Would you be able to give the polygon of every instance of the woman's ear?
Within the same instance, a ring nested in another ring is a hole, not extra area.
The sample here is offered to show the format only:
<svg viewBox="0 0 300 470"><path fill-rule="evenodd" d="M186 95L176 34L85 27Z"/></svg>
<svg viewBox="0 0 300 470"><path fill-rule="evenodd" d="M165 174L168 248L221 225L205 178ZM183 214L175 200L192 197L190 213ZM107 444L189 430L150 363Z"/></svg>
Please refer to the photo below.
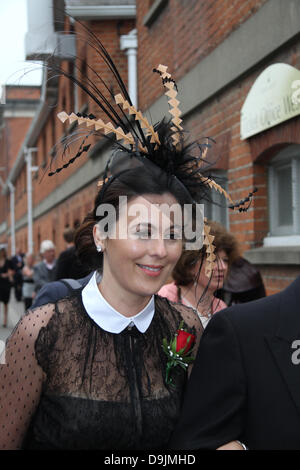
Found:
<svg viewBox="0 0 300 470"><path fill-rule="evenodd" d="M104 240L102 239L100 230L98 224L95 224L93 228L93 236L95 245L98 252L103 252L104 250Z"/></svg>

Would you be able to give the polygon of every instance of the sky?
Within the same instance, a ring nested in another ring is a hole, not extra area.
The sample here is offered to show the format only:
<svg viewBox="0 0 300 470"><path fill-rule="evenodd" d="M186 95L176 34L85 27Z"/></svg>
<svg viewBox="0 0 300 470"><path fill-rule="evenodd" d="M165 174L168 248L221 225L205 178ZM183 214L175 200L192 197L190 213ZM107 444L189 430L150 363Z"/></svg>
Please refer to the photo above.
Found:
<svg viewBox="0 0 300 470"><path fill-rule="evenodd" d="M25 61L25 36L27 29L27 0L0 0L0 85L6 84L23 85L37 85L41 84L41 71L27 72L32 68L37 68L37 66L32 64L28 61ZM26 72L25 76L22 75Z"/></svg>

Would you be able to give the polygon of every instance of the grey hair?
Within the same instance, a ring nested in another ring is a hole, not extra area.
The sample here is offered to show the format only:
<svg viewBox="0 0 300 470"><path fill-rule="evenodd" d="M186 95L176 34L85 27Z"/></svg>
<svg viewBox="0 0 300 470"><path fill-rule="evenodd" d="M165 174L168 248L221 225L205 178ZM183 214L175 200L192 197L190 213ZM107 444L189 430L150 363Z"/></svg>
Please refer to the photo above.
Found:
<svg viewBox="0 0 300 470"><path fill-rule="evenodd" d="M46 251L51 249L55 249L55 247L54 243L50 240L43 240L40 246L40 253L42 254Z"/></svg>

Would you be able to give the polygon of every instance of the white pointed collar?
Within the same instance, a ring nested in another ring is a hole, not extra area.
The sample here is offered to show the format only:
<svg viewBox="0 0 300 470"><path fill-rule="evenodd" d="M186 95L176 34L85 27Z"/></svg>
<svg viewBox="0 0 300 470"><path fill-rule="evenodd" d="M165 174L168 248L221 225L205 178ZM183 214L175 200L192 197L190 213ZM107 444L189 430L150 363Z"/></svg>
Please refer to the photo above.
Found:
<svg viewBox="0 0 300 470"><path fill-rule="evenodd" d="M152 296L149 302L144 309L137 314L131 317L126 317L113 308L104 298L99 290L97 283L97 279L96 277L97 273L96 271L82 291L82 299L84 307L88 315L92 318L94 322L104 330L113 333L119 333L121 332L130 325L134 324L139 331L143 333L147 330L151 323L155 311L154 296Z"/></svg>

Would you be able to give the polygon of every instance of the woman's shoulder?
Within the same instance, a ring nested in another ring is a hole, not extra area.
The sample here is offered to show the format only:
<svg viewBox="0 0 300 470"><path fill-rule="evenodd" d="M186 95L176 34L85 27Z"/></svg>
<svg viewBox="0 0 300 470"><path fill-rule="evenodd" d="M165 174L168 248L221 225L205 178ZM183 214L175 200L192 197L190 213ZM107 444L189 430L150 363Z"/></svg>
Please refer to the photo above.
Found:
<svg viewBox="0 0 300 470"><path fill-rule="evenodd" d="M35 326L45 327L53 316L62 317L69 313L74 312L75 303L78 303L77 296L73 295L75 296L65 297L53 302L48 302L41 305L35 306L30 308L24 315L21 320L27 324L31 324Z"/></svg>
<svg viewBox="0 0 300 470"><path fill-rule="evenodd" d="M7 340L7 344L15 344L20 340L28 348L33 348L36 341L42 329L47 326L49 322L53 316L55 312L55 304L48 304L32 309L28 310L20 319L14 328L11 334Z"/></svg>
<svg viewBox="0 0 300 470"><path fill-rule="evenodd" d="M173 301L166 297L160 296L159 294L155 296L156 298L156 306L166 315L168 311L174 314L178 317L179 321L183 320L186 325L190 328L195 328L202 331L203 327L196 310L177 301Z"/></svg>

